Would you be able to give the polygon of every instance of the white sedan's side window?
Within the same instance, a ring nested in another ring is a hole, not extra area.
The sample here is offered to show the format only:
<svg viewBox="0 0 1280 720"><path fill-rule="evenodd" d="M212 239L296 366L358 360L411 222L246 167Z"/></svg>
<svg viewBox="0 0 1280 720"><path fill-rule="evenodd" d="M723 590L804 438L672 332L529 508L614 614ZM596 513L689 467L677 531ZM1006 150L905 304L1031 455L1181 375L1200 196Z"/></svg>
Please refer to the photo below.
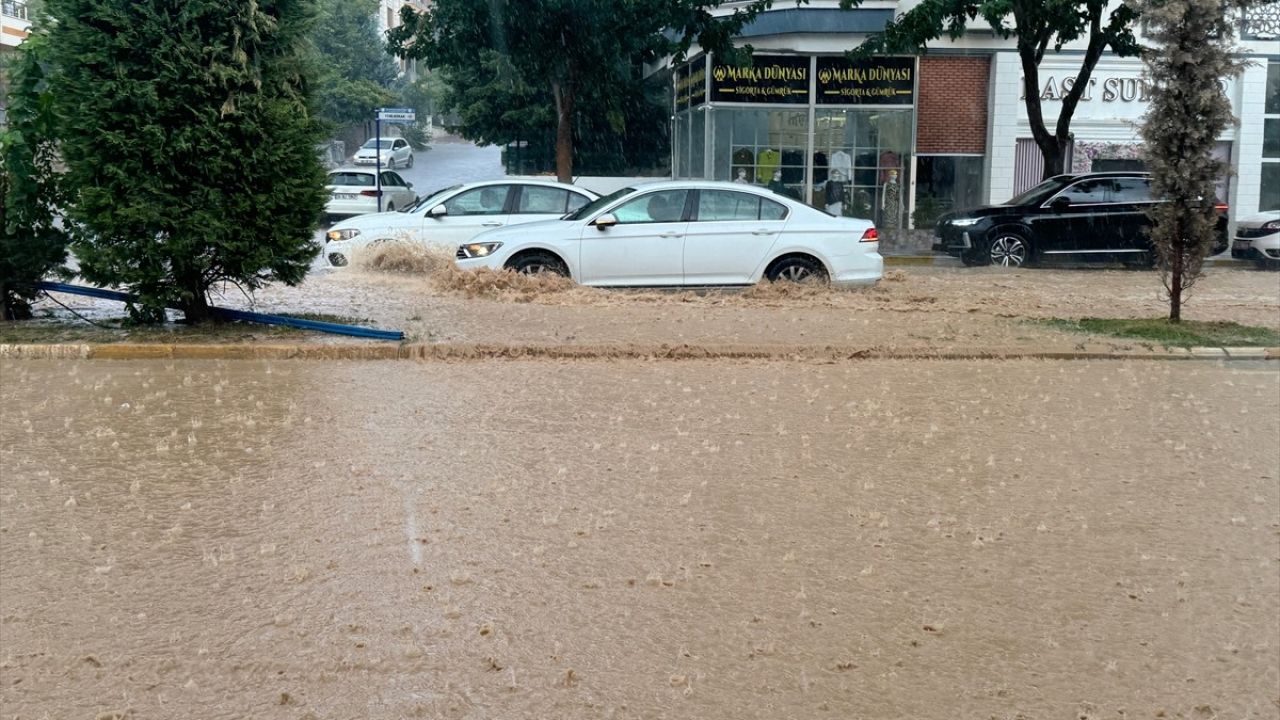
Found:
<svg viewBox="0 0 1280 720"><path fill-rule="evenodd" d="M688 190L665 190L646 194L621 205L612 212L620 224L630 224L673 222L681 221Z"/></svg>
<svg viewBox="0 0 1280 720"><path fill-rule="evenodd" d="M760 212L759 220L783 220L787 218L788 212L787 207L774 201L762 198Z"/></svg>
<svg viewBox="0 0 1280 720"><path fill-rule="evenodd" d="M564 214L569 192L562 189L528 185L522 187L517 212L524 214L553 214L560 215Z"/></svg>
<svg viewBox="0 0 1280 720"><path fill-rule="evenodd" d="M507 185L481 187L461 193L445 202L447 214L451 216L470 215L495 215L503 213L511 186Z"/></svg>
<svg viewBox="0 0 1280 720"><path fill-rule="evenodd" d="M581 195L577 193L570 192L567 207L567 212L574 212L590 203L591 199L584 195Z"/></svg>
<svg viewBox="0 0 1280 720"><path fill-rule="evenodd" d="M697 220L705 222L712 221L745 221L759 219L760 198L758 196L740 192L713 190L703 190L700 194L698 204Z"/></svg>

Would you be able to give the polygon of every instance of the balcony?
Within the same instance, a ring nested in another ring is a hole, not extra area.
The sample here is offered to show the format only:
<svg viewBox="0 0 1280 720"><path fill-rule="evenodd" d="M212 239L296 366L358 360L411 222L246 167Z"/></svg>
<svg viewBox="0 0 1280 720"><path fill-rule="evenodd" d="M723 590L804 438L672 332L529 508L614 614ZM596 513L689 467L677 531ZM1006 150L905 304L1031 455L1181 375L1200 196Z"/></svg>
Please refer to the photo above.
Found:
<svg viewBox="0 0 1280 720"><path fill-rule="evenodd" d="M20 0L0 0L0 14L10 17L25 21L28 20L28 12L26 3Z"/></svg>

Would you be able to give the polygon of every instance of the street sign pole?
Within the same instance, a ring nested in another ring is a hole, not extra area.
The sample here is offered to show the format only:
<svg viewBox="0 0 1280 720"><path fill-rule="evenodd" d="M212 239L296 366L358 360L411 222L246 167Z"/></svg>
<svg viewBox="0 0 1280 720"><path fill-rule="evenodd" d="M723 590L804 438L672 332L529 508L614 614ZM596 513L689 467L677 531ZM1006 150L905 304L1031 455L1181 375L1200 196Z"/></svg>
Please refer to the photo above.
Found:
<svg viewBox="0 0 1280 720"><path fill-rule="evenodd" d="M376 144L375 157L376 167L375 184L377 199L377 212L382 213L381 161L381 112L375 119L375 140Z"/></svg>
<svg viewBox="0 0 1280 720"><path fill-rule="evenodd" d="M416 111L411 108L377 108L375 119L376 142L378 146L376 154L377 173L376 184L377 182L378 212L382 212L381 163L381 123L384 121L401 124L406 123L412 123L416 121Z"/></svg>

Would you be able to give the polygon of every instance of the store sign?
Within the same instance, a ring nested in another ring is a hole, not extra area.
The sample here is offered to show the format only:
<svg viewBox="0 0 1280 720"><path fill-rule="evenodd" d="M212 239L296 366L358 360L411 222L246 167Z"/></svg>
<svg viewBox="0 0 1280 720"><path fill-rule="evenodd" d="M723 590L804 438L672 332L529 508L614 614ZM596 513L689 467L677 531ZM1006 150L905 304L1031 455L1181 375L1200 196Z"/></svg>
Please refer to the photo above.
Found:
<svg viewBox="0 0 1280 720"><path fill-rule="evenodd" d="M915 59L911 57L885 57L851 60L844 56L825 56L817 58L817 100L818 104L891 105L911 105L914 101L915 75Z"/></svg>
<svg viewBox="0 0 1280 720"><path fill-rule="evenodd" d="M676 83L676 110L682 110L703 105L706 100L706 57L701 57L676 69L675 75Z"/></svg>
<svg viewBox="0 0 1280 720"><path fill-rule="evenodd" d="M1080 96L1072 120L1137 121L1147 112L1153 91L1144 75L1144 69L1140 60L1124 61L1116 60L1096 68ZM1080 65L1074 63L1069 65L1056 64L1041 69L1038 94L1047 123L1055 121L1063 100L1074 87ZM1236 101L1235 78L1220 80L1223 91L1234 107ZM1025 120L1025 90L1020 93L1019 116Z"/></svg>
<svg viewBox="0 0 1280 720"><path fill-rule="evenodd" d="M753 57L753 66L741 67L713 62L711 73L712 77L711 98L713 102L733 102L779 104L805 104L809 102L810 72L810 61L808 57L781 56L758 56Z"/></svg>

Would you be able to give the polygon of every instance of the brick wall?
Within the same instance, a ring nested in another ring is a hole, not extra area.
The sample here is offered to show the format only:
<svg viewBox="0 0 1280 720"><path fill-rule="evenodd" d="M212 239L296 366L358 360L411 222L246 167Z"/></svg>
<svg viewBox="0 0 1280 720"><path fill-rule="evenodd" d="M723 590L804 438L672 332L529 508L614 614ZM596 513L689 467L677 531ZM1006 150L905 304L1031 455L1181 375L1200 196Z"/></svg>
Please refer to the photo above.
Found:
<svg viewBox="0 0 1280 720"><path fill-rule="evenodd" d="M986 153L989 66L991 61L986 57L926 57L920 58L919 75L919 94L917 106L917 153Z"/></svg>

